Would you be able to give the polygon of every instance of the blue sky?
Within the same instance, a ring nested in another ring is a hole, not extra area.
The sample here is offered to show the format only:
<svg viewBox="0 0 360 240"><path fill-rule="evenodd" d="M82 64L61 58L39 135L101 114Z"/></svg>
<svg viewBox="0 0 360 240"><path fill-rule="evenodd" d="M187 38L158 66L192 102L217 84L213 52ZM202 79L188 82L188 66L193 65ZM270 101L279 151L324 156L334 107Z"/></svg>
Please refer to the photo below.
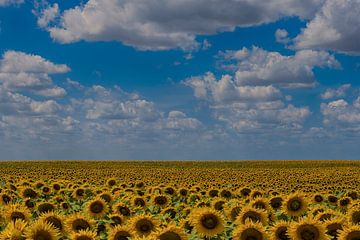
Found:
<svg viewBox="0 0 360 240"><path fill-rule="evenodd" d="M306 159L357 159L360 152L357 143L360 138L360 93L359 89L360 71L360 4L355 0L308 0L301 3L287 0L253 1L159 0L153 1L139 0L42 1L0 0L0 149L3 159Z"/></svg>

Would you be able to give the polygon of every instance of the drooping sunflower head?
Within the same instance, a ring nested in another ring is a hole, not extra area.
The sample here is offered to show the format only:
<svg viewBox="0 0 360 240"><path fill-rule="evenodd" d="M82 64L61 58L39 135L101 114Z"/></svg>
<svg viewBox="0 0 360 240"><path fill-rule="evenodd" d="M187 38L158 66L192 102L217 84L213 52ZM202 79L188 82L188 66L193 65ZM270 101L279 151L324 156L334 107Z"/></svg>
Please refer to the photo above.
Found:
<svg viewBox="0 0 360 240"><path fill-rule="evenodd" d="M137 236L147 236L156 231L159 225L158 221L153 218L152 216L148 215L140 215L131 219L130 225L133 232L136 233Z"/></svg>
<svg viewBox="0 0 360 240"><path fill-rule="evenodd" d="M190 222L200 236L205 236L210 237L215 236L223 232L224 228L224 220L222 216L221 216L219 212L211 208L198 208L200 209L195 209L190 215Z"/></svg>
<svg viewBox="0 0 360 240"><path fill-rule="evenodd" d="M116 179L115 178L111 178L107 180L107 185L111 188L117 184Z"/></svg>
<svg viewBox="0 0 360 240"><path fill-rule="evenodd" d="M330 239L328 235L326 235L326 231L325 227L316 220L312 218L303 218L298 222L292 222L289 233L290 237L295 240L328 240Z"/></svg>
<svg viewBox="0 0 360 240"><path fill-rule="evenodd" d="M289 216L300 216L304 214L307 211L308 205L306 198L301 194L296 192L294 193L289 195L285 201L285 203L283 206L283 211Z"/></svg>
<svg viewBox="0 0 360 240"><path fill-rule="evenodd" d="M258 222L256 223L252 221L247 220L244 224L239 225L236 229L234 229L233 235L233 239L236 240L263 240L268 239L268 237L262 224Z"/></svg>
<svg viewBox="0 0 360 240"><path fill-rule="evenodd" d="M88 202L86 209L87 213L91 216L95 218L98 218L102 216L107 213L108 209L106 202L100 197Z"/></svg>
<svg viewBox="0 0 360 240"><path fill-rule="evenodd" d="M26 239L39 240L58 240L60 235L58 230L56 229L50 224L46 222L42 221L36 221L36 222L29 226L25 232L25 235Z"/></svg>

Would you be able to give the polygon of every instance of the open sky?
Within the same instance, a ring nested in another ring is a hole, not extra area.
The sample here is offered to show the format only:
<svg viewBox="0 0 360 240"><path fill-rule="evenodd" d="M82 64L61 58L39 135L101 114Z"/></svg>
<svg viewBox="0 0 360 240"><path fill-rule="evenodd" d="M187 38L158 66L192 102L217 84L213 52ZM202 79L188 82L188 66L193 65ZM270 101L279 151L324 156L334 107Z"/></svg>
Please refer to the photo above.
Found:
<svg viewBox="0 0 360 240"><path fill-rule="evenodd" d="M359 159L360 152L360 0L154 0L96 0L82 1L0 0L0 159Z"/></svg>

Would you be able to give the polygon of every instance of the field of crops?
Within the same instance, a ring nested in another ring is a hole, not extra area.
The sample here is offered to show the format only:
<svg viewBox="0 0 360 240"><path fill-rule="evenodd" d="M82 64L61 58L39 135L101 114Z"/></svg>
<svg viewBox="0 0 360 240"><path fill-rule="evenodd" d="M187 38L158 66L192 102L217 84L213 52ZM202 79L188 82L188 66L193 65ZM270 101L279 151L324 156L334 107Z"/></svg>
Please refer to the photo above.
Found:
<svg viewBox="0 0 360 240"><path fill-rule="evenodd" d="M0 239L34 239L38 240L55 239L74 239L79 240L102 239L149 239L172 240L195 239L288 240L325 240L329 239L350 240L360 240L360 161L233 161L193 162L183 161L171 162L149 161L145 162L103 161L62 161L22 162L0 162Z"/></svg>

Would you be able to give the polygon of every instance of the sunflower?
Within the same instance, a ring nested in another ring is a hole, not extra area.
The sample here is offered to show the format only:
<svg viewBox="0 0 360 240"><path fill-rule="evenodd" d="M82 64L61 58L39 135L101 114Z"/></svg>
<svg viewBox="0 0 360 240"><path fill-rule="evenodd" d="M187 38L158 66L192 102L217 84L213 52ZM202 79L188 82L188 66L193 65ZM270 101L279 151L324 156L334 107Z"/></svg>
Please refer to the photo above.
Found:
<svg viewBox="0 0 360 240"><path fill-rule="evenodd" d="M49 202L45 202L43 203L42 203L37 206L37 211L38 209L39 213L43 213L50 212L55 210L55 205Z"/></svg>
<svg viewBox="0 0 360 240"><path fill-rule="evenodd" d="M338 239L339 230L340 231L341 231L345 225L346 221L347 220L343 217L337 217L330 220L326 220L324 223L324 224L326 228L326 233L331 236L334 240Z"/></svg>
<svg viewBox="0 0 360 240"><path fill-rule="evenodd" d="M201 208L193 210L190 216L190 221L191 225L195 228L196 232L201 236L203 236L210 237L215 236L223 232L224 228L224 220L222 216L215 210L211 208Z"/></svg>
<svg viewBox="0 0 360 240"><path fill-rule="evenodd" d="M352 225L348 227L345 227L343 230L339 231L338 239L341 240L359 240L360 238L360 226L358 225Z"/></svg>
<svg viewBox="0 0 360 240"><path fill-rule="evenodd" d="M111 188L116 185L116 179L115 178L111 178L107 180L107 185Z"/></svg>
<svg viewBox="0 0 360 240"><path fill-rule="evenodd" d="M265 231L264 227L261 223L257 222L255 223L252 221L247 220L244 224L240 225L236 228L234 229L233 234L233 239L236 240L263 240L268 239L267 233Z"/></svg>
<svg viewBox="0 0 360 240"><path fill-rule="evenodd" d="M325 210L326 211L320 213L316 216L316 220L323 222L324 221L329 220L334 217L339 216L340 213L337 212L331 209L329 209Z"/></svg>
<svg viewBox="0 0 360 240"><path fill-rule="evenodd" d="M92 230L95 224L95 221L91 219L90 219L86 216L82 215L79 213L75 213L67 217L67 218L65 222L66 230L67 228L69 232L72 231L77 232L81 230Z"/></svg>
<svg viewBox="0 0 360 240"><path fill-rule="evenodd" d="M87 230L79 230L81 231L71 233L70 235L70 239L73 240L95 240L100 239L97 237L97 233L95 231Z"/></svg>
<svg viewBox="0 0 360 240"><path fill-rule="evenodd" d="M23 220L27 222L30 220L31 214L29 210L25 206L18 204L10 204L5 207L5 210L4 215L6 220L10 222L10 221L14 221L18 219L19 219Z"/></svg>
<svg viewBox="0 0 360 240"><path fill-rule="evenodd" d="M97 198L88 202L87 205L86 210L88 214L92 217L97 218L99 218L108 212L108 207L105 201L100 197Z"/></svg>
<svg viewBox="0 0 360 240"><path fill-rule="evenodd" d="M187 234L185 234L183 229L174 225L170 224L165 228L162 229L153 235L153 239L160 240L187 240L188 238Z"/></svg>
<svg viewBox="0 0 360 240"><path fill-rule="evenodd" d="M10 203L12 199L10 195L6 193L4 193L0 195L0 202L2 205L6 205Z"/></svg>
<svg viewBox="0 0 360 240"><path fill-rule="evenodd" d="M300 216L304 214L307 210L307 205L308 205L305 197L301 194L297 192L291 194L286 198L285 203L282 208L283 208L283 211L289 216Z"/></svg>
<svg viewBox="0 0 360 240"><path fill-rule="evenodd" d="M60 232L63 233L65 233L65 228L64 217L61 213L55 212L47 212L45 213L44 213L39 216L39 220L46 222L50 224Z"/></svg>
<svg viewBox="0 0 360 240"><path fill-rule="evenodd" d="M109 230L108 240L126 240L134 237L133 233L131 231L128 227L118 225L113 228Z"/></svg>
<svg viewBox="0 0 360 240"><path fill-rule="evenodd" d="M74 190L72 194L72 196L73 198L78 200L81 199L85 198L85 189L81 188L78 188Z"/></svg>
<svg viewBox="0 0 360 240"><path fill-rule="evenodd" d="M316 220L312 218L301 218L299 222L292 222L292 225L290 226L289 235L293 240L329 240L330 238L327 234L326 236L326 231L325 227Z"/></svg>
<svg viewBox="0 0 360 240"><path fill-rule="evenodd" d="M108 216L109 218L110 223L108 224L112 227L114 227L118 225L122 225L124 221L121 215L117 214L112 214Z"/></svg>
<svg viewBox="0 0 360 240"><path fill-rule="evenodd" d="M259 222L265 225L267 224L268 220L267 212L266 211L262 209L258 209L251 207L247 206L242 209L240 213L236 219L236 224L241 225L239 224L243 224L248 220L250 220L254 222Z"/></svg>
<svg viewBox="0 0 360 240"><path fill-rule="evenodd" d="M270 199L270 206L275 210L277 210L281 208L282 207L283 199L281 196L277 196Z"/></svg>
<svg viewBox="0 0 360 240"><path fill-rule="evenodd" d="M24 221L20 219L18 219L14 221L9 223L8 224L5 229L4 229L0 235L0 239L3 240L25 240L24 234L27 226L27 223Z"/></svg>
<svg viewBox="0 0 360 240"><path fill-rule="evenodd" d="M132 200L133 205L136 207L140 207L142 208L146 206L146 201L141 197L134 197Z"/></svg>
<svg viewBox="0 0 360 240"><path fill-rule="evenodd" d="M136 235L141 237L150 235L152 232L156 231L156 230L159 225L158 221L153 218L152 216L148 215L140 215L131 219L130 224L132 230Z"/></svg>
<svg viewBox="0 0 360 240"><path fill-rule="evenodd" d="M324 201L324 197L320 194L315 194L317 195L314 195L313 199L314 203L322 203Z"/></svg>
<svg viewBox="0 0 360 240"><path fill-rule="evenodd" d="M238 216L241 212L242 208L240 204L236 204L236 205L231 206L227 206L224 208L228 219L232 221L235 221Z"/></svg>
<svg viewBox="0 0 360 240"><path fill-rule="evenodd" d="M347 216L348 214L348 221L352 224L360 224L360 208L356 207L352 207L348 213Z"/></svg>
<svg viewBox="0 0 360 240"><path fill-rule="evenodd" d="M166 207L169 203L170 200L169 199L166 195L155 195L153 198L153 203L157 206L162 207Z"/></svg>
<svg viewBox="0 0 360 240"><path fill-rule="evenodd" d="M37 197L38 195L38 193L30 187L25 187L27 188L22 188L21 191L21 196L24 198L30 198L32 199Z"/></svg>
<svg viewBox="0 0 360 240"><path fill-rule="evenodd" d="M118 203L112 206L112 208L113 212L121 215L125 217L127 217L131 216L131 212L130 208L121 202Z"/></svg>
<svg viewBox="0 0 360 240"><path fill-rule="evenodd" d="M46 222L42 221L36 221L36 222L29 226L25 232L25 235L26 239L37 240L55 240L59 239L59 232L50 224Z"/></svg>
<svg viewBox="0 0 360 240"><path fill-rule="evenodd" d="M289 228L290 226L288 222L284 221L277 221L271 228L271 240L290 240L290 238L288 234Z"/></svg>
<svg viewBox="0 0 360 240"><path fill-rule="evenodd" d="M255 208L260 209L269 210L270 208L269 204L265 198L259 197L255 199L250 202L249 205Z"/></svg>
<svg viewBox="0 0 360 240"><path fill-rule="evenodd" d="M104 192L99 194L99 197L103 199L106 203L110 203L113 199L113 197L111 193L107 191Z"/></svg>

